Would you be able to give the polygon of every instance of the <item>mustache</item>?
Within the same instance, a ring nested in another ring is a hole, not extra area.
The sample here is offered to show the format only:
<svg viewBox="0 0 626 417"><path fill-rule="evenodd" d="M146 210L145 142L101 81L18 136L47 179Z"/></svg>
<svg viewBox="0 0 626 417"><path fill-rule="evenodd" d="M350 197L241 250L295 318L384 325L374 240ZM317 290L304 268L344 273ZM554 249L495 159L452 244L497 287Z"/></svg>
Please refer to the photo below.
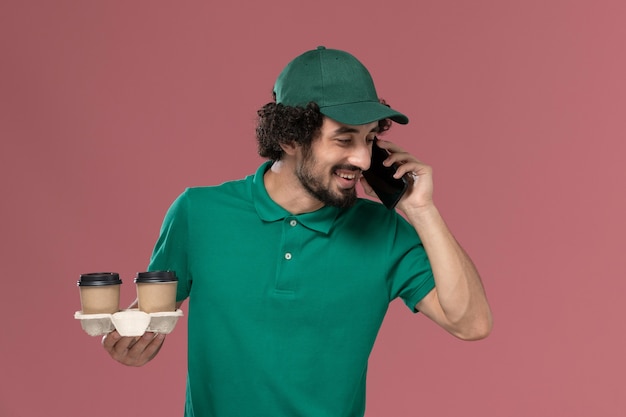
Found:
<svg viewBox="0 0 626 417"><path fill-rule="evenodd" d="M337 170L341 170L356 171L360 173L363 171L360 168L353 165L347 164L343 164L341 165L336 165L333 167L333 171Z"/></svg>

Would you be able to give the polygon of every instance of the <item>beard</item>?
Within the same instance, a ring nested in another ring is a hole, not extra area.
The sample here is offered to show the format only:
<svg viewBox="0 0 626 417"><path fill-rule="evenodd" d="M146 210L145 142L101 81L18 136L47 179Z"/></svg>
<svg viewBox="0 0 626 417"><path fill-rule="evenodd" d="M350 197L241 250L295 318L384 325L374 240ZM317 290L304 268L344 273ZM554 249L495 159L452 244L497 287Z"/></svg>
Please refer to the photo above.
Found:
<svg viewBox="0 0 626 417"><path fill-rule="evenodd" d="M332 190L323 185L323 179L321 175L315 173L314 169L317 162L314 157L310 152L304 152L303 159L301 164L296 171L296 175L303 187L315 198L327 206L331 206L341 208L348 208L354 205L357 200L357 193L355 187L347 189L337 188L337 190ZM337 169L359 170L359 168L349 165L335 165L329 174L332 177Z"/></svg>

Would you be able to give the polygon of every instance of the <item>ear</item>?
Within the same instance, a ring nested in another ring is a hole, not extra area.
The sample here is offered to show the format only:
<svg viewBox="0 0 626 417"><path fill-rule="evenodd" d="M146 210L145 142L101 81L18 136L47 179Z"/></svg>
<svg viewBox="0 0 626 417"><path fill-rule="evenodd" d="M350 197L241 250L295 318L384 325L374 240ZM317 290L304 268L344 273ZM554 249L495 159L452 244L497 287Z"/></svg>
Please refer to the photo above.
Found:
<svg viewBox="0 0 626 417"><path fill-rule="evenodd" d="M295 143L295 141L291 141L284 143L280 143L280 145L283 151L286 155L294 156L297 152L300 147L300 146Z"/></svg>

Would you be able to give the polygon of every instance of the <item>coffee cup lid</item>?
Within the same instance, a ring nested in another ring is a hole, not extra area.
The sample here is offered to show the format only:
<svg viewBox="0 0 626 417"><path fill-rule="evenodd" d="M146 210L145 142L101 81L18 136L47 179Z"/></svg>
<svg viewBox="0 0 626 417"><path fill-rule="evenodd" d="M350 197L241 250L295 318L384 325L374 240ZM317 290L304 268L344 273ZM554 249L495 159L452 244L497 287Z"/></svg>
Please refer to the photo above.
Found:
<svg viewBox="0 0 626 417"><path fill-rule="evenodd" d="M96 286L117 285L122 284L122 280L120 278L118 273L112 272L97 272L95 273L86 273L80 275L80 279L77 283L78 286Z"/></svg>
<svg viewBox="0 0 626 417"><path fill-rule="evenodd" d="M139 272L136 277L134 281L136 283L156 283L173 282L178 281L175 271L149 271L147 272Z"/></svg>

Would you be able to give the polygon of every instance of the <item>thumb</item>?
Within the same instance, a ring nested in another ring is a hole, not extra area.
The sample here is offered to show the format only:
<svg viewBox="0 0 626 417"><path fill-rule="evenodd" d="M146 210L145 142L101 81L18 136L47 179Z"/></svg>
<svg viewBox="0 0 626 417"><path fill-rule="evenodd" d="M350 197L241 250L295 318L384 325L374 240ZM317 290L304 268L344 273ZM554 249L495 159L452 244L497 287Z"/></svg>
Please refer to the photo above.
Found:
<svg viewBox="0 0 626 417"><path fill-rule="evenodd" d="M373 197L377 197L373 189L369 184L365 178L366 177L361 176L360 181L361 184L365 193L369 196Z"/></svg>

